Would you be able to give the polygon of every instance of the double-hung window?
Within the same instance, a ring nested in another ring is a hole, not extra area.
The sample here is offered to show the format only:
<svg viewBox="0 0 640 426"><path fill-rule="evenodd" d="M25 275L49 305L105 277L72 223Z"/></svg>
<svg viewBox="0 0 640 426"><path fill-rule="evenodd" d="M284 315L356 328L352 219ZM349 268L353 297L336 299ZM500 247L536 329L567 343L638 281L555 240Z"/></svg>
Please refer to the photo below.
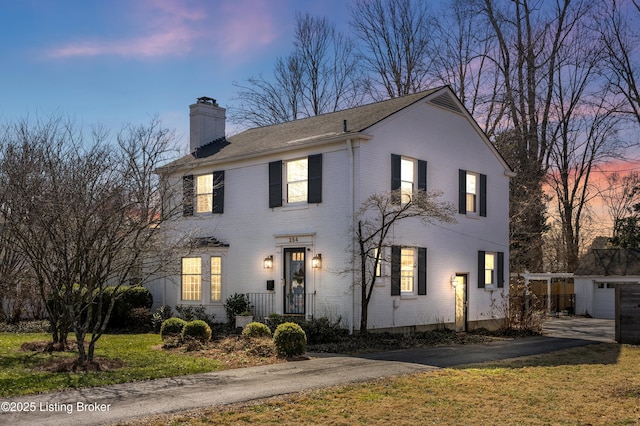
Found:
<svg viewBox="0 0 640 426"><path fill-rule="evenodd" d="M391 296L412 295L427 295L427 249L423 247L409 247L391 246Z"/></svg>
<svg viewBox="0 0 640 426"><path fill-rule="evenodd" d="M269 208L280 207L286 205L297 205L306 203L313 204L322 202L322 154L315 154L307 157L283 161L282 160L270 162L268 171L269 175Z"/></svg>
<svg viewBox="0 0 640 426"><path fill-rule="evenodd" d="M213 208L213 174L206 174L204 175L200 175L196 177L196 183L195 187L196 191L196 213L200 213L211 212Z"/></svg>
<svg viewBox="0 0 640 426"><path fill-rule="evenodd" d="M287 197L286 202L290 204L307 202L308 192L308 158L304 158L285 162L286 173L286 193Z"/></svg>
<svg viewBox="0 0 640 426"><path fill-rule="evenodd" d="M423 160L418 160L394 154L391 154L391 191L399 191L400 193L398 201L403 204L409 203L413 194L416 189L426 191L427 187L427 162Z"/></svg>
<svg viewBox="0 0 640 426"><path fill-rule="evenodd" d="M504 288L504 252L498 252L478 251L478 288Z"/></svg>
<svg viewBox="0 0 640 426"><path fill-rule="evenodd" d="M185 301L197 301L201 300L202 288L202 261L200 257L186 257L182 259L182 277L181 281L182 287L182 292L181 299Z"/></svg>
<svg viewBox="0 0 640 426"><path fill-rule="evenodd" d="M224 207L224 171L216 171L216 172L194 176L195 175L187 175L183 177L183 212L184 216L192 216L194 212L198 214L209 213L223 213Z"/></svg>
<svg viewBox="0 0 640 426"><path fill-rule="evenodd" d="M487 180L487 176L483 174L463 170L459 170L459 213L486 217Z"/></svg>
<svg viewBox="0 0 640 426"><path fill-rule="evenodd" d="M408 293L410 294L414 292L414 283L416 264L415 257L414 248L406 248L402 247L401 250L401 262L400 266L401 286L401 293Z"/></svg>

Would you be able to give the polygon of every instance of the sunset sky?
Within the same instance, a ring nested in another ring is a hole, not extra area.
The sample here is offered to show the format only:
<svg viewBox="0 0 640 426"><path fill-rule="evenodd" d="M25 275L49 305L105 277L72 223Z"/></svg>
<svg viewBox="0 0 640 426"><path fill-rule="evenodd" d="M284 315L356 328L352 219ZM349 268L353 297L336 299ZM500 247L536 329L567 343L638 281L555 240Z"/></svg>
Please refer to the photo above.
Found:
<svg viewBox="0 0 640 426"><path fill-rule="evenodd" d="M223 108L229 105L234 95L233 81L241 82L251 76L271 75L274 59L291 52L296 12L327 17L341 29L349 21L346 0L18 0L0 0L0 122L24 118L47 117L54 114L70 117L85 127L98 123L116 131L125 123L146 124L153 115L159 116L164 126L173 129L188 144L188 106L201 96L214 97Z"/></svg>

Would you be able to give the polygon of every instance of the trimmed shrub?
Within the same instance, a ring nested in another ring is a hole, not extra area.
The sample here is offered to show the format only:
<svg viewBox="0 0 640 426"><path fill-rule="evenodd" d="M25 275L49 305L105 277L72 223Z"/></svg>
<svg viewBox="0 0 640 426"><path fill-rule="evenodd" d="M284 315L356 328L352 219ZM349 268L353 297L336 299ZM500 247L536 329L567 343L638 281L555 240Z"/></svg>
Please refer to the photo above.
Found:
<svg viewBox="0 0 640 426"><path fill-rule="evenodd" d="M298 324L289 322L278 325L273 337L278 355L287 357L300 356L306 352L306 335L303 329Z"/></svg>
<svg viewBox="0 0 640 426"><path fill-rule="evenodd" d="M160 331L161 336L164 341L166 337L181 335L185 325L187 321L185 321L180 318L174 317L168 319L163 322Z"/></svg>
<svg viewBox="0 0 640 426"><path fill-rule="evenodd" d="M203 343L208 342L211 338L212 332L210 327L205 321L201 320L192 320L194 321L187 322L182 330L182 335L183 341L192 340L190 339L197 340Z"/></svg>
<svg viewBox="0 0 640 426"><path fill-rule="evenodd" d="M258 322L252 322L247 324L243 330L242 335L247 338L256 338L265 337L270 338L272 335L271 331L268 326L262 323Z"/></svg>

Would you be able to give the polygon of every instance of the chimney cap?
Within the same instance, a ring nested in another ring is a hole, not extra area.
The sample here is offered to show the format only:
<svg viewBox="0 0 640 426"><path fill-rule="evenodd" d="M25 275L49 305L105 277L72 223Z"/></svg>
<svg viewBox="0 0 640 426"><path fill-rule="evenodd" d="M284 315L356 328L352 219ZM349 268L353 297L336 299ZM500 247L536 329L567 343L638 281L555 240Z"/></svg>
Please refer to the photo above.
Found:
<svg viewBox="0 0 640 426"><path fill-rule="evenodd" d="M197 98L197 103L202 104L209 104L214 106L218 106L217 102L215 99L208 97L203 97L205 96Z"/></svg>

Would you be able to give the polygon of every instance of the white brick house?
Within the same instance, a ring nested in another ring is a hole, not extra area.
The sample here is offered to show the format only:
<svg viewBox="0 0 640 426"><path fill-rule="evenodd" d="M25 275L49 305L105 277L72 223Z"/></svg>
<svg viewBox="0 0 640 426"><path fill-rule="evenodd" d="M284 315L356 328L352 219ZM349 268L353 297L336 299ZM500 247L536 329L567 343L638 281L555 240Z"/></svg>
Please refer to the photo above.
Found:
<svg viewBox="0 0 640 426"><path fill-rule="evenodd" d="M183 186L184 215L174 224L179 233L193 235L198 247L174 259L180 273L152 282L155 305L203 305L221 321L225 321L224 300L234 293L249 293L258 317L273 313L338 318L351 330L359 327L359 288L353 289L354 276L343 271L350 269L353 214L368 196L402 185L443 191L442 201L449 201L459 207L455 224L425 226L414 220L396 224L390 242L404 259L413 256L415 261L402 263L403 287L399 286L398 265L384 264L369 307L369 329L405 328L426 329L442 324L459 329L496 326L501 317L508 273L508 202L510 169L447 86L425 92L283 124L254 128L225 139L224 127L225 111L209 98L201 98L191 108L191 154L162 169L172 182ZM319 268L312 265L314 258L322 260Z"/></svg>

